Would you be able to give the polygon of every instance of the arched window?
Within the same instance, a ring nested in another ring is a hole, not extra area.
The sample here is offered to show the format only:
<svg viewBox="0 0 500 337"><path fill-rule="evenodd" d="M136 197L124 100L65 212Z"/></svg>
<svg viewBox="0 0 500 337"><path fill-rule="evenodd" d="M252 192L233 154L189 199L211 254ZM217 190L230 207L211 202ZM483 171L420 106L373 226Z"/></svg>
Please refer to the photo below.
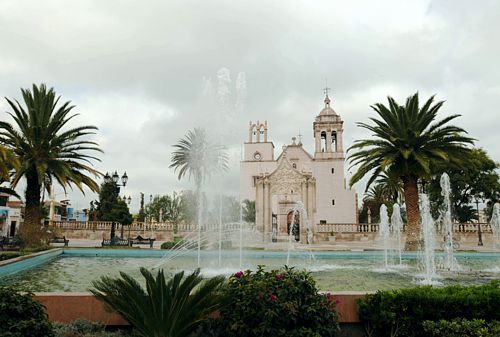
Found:
<svg viewBox="0 0 500 337"><path fill-rule="evenodd" d="M331 135L332 139L332 150L333 152L337 152L337 133L336 131L332 131Z"/></svg>
<svg viewBox="0 0 500 337"><path fill-rule="evenodd" d="M326 147L327 149L326 145L327 141L326 133L327 132L323 131L321 133L321 152L326 152Z"/></svg>

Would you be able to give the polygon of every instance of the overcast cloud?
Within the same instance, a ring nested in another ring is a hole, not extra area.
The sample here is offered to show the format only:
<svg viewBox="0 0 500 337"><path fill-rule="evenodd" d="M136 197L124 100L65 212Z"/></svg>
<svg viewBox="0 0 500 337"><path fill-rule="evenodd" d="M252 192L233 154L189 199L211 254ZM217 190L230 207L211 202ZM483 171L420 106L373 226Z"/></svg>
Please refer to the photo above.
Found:
<svg viewBox="0 0 500 337"><path fill-rule="evenodd" d="M217 137L221 137L231 150L232 169L221 185L227 193L238 194L238 164L242 142L246 140L248 120L268 120L270 137L278 150L300 132L307 150L312 151L312 122L322 107L325 78L332 89L333 107L345 121L345 145L368 134L354 125L374 114L368 106L390 95L403 102L406 97L418 90L424 99L435 93L439 100L446 100L441 116L458 113L463 116L455 122L465 128L496 161L500 160L497 132L499 128L500 72L499 62L500 2L496 1L235 1L124 1L39 1L1 0L0 5L0 92L3 97L20 98L19 88L42 82L54 87L64 100L72 100L80 116L74 120L74 124L92 124L100 128L95 138L105 152L96 166L100 171L126 170L130 178L124 193L132 196L132 210L137 212L141 190L147 195L163 194L192 187L188 181L180 182L169 167L172 145L192 127L206 127ZM97 196L89 192L85 196L71 191L68 195L74 205L84 209ZM225 95L217 94L220 89L218 72L222 67L229 70L230 78ZM1 101L1 119L8 120L6 103ZM360 194L364 191L364 185L354 186Z"/></svg>

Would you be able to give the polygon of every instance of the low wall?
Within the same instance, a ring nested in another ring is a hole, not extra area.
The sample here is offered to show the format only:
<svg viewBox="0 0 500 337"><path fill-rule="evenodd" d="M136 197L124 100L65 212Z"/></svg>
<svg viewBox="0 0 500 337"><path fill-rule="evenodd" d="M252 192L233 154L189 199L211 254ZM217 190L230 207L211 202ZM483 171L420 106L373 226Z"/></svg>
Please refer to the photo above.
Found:
<svg viewBox="0 0 500 337"><path fill-rule="evenodd" d="M102 322L107 325L116 326L123 326L128 324L120 315L115 312L107 311L103 303L98 300L90 293L81 292L83 293L35 293L34 299L44 305L50 321L64 323L68 323L76 319L83 319ZM364 297L366 293L362 292L340 292L334 294L335 298L339 299L340 303L336 305L339 316L339 323L354 324L360 322L357 310L356 300Z"/></svg>
<svg viewBox="0 0 500 337"><path fill-rule="evenodd" d="M93 230L69 229L64 229L59 231L61 231L61 235L63 235L68 239L78 239L97 240L101 240L104 238L109 239L110 235L110 230L103 230L99 229ZM147 231L145 232L141 230L130 230L130 237L133 238L139 236L139 235L146 238L153 237L158 241L173 241L173 231L153 231L155 232ZM126 227L124 230L124 238L129 238L129 233ZM119 227L116 231L116 234L120 236L121 230ZM176 234L176 236L182 236L182 234Z"/></svg>

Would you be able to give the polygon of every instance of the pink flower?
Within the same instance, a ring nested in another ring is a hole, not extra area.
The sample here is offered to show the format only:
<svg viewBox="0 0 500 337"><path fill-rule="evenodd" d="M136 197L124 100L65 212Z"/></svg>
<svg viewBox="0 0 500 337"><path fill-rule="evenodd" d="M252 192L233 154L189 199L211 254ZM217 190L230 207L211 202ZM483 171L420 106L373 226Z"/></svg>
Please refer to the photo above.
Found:
<svg viewBox="0 0 500 337"><path fill-rule="evenodd" d="M241 271L237 271L239 272L235 273L235 277L239 279L245 274Z"/></svg>
<svg viewBox="0 0 500 337"><path fill-rule="evenodd" d="M271 293L269 294L269 298L272 302L276 302L278 299L279 298L275 295Z"/></svg>
<svg viewBox="0 0 500 337"><path fill-rule="evenodd" d="M336 299L335 302L337 304L338 304L342 303L340 299Z"/></svg>
<svg viewBox="0 0 500 337"><path fill-rule="evenodd" d="M283 280L284 276L283 274L278 274L277 273L276 278L281 280L282 278Z"/></svg>

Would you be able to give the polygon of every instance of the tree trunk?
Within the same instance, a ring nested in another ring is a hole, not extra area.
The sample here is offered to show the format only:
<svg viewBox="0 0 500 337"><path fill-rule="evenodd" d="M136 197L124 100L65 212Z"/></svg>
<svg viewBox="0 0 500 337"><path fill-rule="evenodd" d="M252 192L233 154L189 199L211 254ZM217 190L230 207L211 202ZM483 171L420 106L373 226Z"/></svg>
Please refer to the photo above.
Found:
<svg viewBox="0 0 500 337"><path fill-rule="evenodd" d="M24 243L29 247L40 245L43 234L41 226L40 201L40 192L41 186L38 180L38 177L27 177L27 185L25 195L26 202L25 209L24 222L20 228L20 235Z"/></svg>
<svg viewBox="0 0 500 337"><path fill-rule="evenodd" d="M417 251L420 247L420 243L421 221L419 207L419 199L417 183L417 177L408 177L403 179L404 185L404 189L406 209L407 214L406 237L405 250L410 251Z"/></svg>

